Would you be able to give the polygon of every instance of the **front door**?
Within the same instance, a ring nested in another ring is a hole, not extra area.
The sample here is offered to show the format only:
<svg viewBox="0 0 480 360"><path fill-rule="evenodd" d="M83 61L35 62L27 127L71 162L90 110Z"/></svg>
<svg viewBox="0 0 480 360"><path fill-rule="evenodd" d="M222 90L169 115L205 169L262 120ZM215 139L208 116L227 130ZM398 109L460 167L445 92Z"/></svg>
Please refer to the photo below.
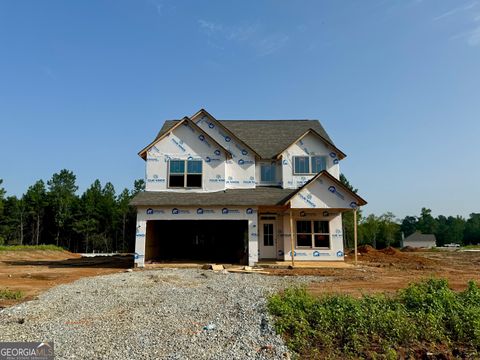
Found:
<svg viewBox="0 0 480 360"><path fill-rule="evenodd" d="M276 237L275 220L262 220L260 223L260 242L259 246L260 252L260 259L276 259Z"/></svg>

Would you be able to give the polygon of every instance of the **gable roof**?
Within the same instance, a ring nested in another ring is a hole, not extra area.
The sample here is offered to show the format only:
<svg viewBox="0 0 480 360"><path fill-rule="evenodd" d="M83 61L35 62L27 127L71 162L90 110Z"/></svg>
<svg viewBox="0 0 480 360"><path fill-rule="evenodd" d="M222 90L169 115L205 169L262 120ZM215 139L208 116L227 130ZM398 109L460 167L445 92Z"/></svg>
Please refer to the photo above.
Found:
<svg viewBox="0 0 480 360"><path fill-rule="evenodd" d="M321 140L322 141L335 150L335 151L340 160L346 157L346 154L344 153L334 145L334 144L327 140L315 130L310 128L303 134L297 139L277 154L277 158L281 156L281 153L289 148L292 144L296 143L302 139L308 134L312 134L320 138Z"/></svg>
<svg viewBox="0 0 480 360"><path fill-rule="evenodd" d="M222 124L235 134L248 145L254 149L260 154L261 158L268 159L276 157L310 131L314 132L336 149L332 141L318 120L219 120Z"/></svg>
<svg viewBox="0 0 480 360"><path fill-rule="evenodd" d="M138 154L140 156L145 160L147 151L156 143L161 140L165 137L172 131L183 123L187 122L186 123L209 138L216 146L220 148L228 154L226 155L231 155L230 151L221 145L206 132L188 117L185 117L181 120L176 120L169 123L169 127L165 129L165 124L162 128L160 132L157 136L151 143L141 150Z"/></svg>
<svg viewBox="0 0 480 360"><path fill-rule="evenodd" d="M351 190L339 180L332 176L327 170L323 170L314 176L302 186L293 193L291 195L286 203L287 203L297 194L321 177L325 177L332 181L333 183L351 196L356 200L357 206L363 206L367 204L365 200L357 194Z"/></svg>
<svg viewBox="0 0 480 360"><path fill-rule="evenodd" d="M211 122L213 122L217 124L217 126L221 127L227 133L232 137L236 139L244 145L250 152L254 153L257 157L261 158L261 155L260 155L253 149L247 144L240 139L237 135L233 133L220 122L204 109L202 108L196 113L191 117L192 121L195 121L196 119L197 118L205 116L209 118Z"/></svg>
<svg viewBox="0 0 480 360"><path fill-rule="evenodd" d="M270 159L276 157L289 147L308 133L313 132L325 141L329 145L333 147L341 156L345 157L344 153L337 149L323 127L318 120L215 120L219 123L241 141L253 150L261 159ZM157 138L161 137L165 133L169 131L179 120L167 120L159 132Z"/></svg>
<svg viewBox="0 0 480 360"><path fill-rule="evenodd" d="M404 241L423 242L436 242L436 238L434 234L423 234L417 231L417 232L414 233L405 238Z"/></svg>

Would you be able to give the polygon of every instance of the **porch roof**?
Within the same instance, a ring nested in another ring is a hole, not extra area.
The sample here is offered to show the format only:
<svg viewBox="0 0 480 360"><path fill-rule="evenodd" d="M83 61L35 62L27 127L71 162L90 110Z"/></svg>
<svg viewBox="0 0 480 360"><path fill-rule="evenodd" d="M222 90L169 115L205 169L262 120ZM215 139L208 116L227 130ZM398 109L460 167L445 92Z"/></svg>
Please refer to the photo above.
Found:
<svg viewBox="0 0 480 360"><path fill-rule="evenodd" d="M146 191L138 193L131 201L130 205L137 206L278 206L283 206L288 200L298 189L283 189L276 187L258 187L253 189L229 189L217 192L184 192L162 191Z"/></svg>
<svg viewBox="0 0 480 360"><path fill-rule="evenodd" d="M288 206L292 208L347 209L365 205L366 201L348 188L325 170L319 173L298 189L285 189L277 187L258 187L251 189L228 189L216 192L186 192L164 191L146 191L138 193L129 203L133 206L247 206ZM343 193L338 191L337 187L341 189ZM324 187L329 188L326 192ZM323 184L319 188L318 184Z"/></svg>

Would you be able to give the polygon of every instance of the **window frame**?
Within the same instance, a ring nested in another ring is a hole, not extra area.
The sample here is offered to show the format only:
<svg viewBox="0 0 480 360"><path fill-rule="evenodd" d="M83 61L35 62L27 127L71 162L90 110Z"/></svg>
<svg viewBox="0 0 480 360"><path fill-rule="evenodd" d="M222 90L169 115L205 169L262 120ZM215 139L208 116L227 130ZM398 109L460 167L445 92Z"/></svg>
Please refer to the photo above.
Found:
<svg viewBox="0 0 480 360"><path fill-rule="evenodd" d="M275 225L273 221L269 221L267 222L263 222L262 229L262 239L263 245L264 247L269 246L275 246L275 241L274 237L275 235L274 233L275 229ZM265 232L265 228L266 224L267 226L271 225L271 233L269 232L266 234ZM269 235L269 240L270 240L271 240L271 244L270 245L270 241L269 242L269 244L265 244L265 239L266 241L265 235L268 235Z"/></svg>
<svg viewBox="0 0 480 360"><path fill-rule="evenodd" d="M203 189L203 168L204 168L202 159L169 159L168 164L168 189ZM183 169L183 173L171 173L171 161L180 162L184 162ZM189 173L188 168L188 161L196 162L200 162L201 169L200 173L195 172L193 173ZM188 175L200 175L200 186L187 186L188 182ZM183 186L171 186L171 176L183 176Z"/></svg>
<svg viewBox="0 0 480 360"><path fill-rule="evenodd" d="M269 185L276 184L277 182L277 164L275 163L270 163L264 162L259 164L260 166L260 184L265 185ZM273 180L269 181L266 181L262 179L262 167L263 167L266 166L270 167L273 171Z"/></svg>
<svg viewBox="0 0 480 360"><path fill-rule="evenodd" d="M320 173L318 172L313 172L313 158L319 157L320 158L324 158L325 160L325 169L323 170L327 170L328 156L322 155L296 155L292 157L293 159L293 175L300 175L298 176L305 175L314 175ZM296 169L295 162L297 158L308 158L308 160L309 172L298 172L297 174Z"/></svg>
<svg viewBox="0 0 480 360"><path fill-rule="evenodd" d="M295 224L295 242L296 248L301 249L314 249L331 250L331 238L330 225L330 221L326 220L316 220L314 219L310 220L300 219L296 219ZM315 235L323 235L328 237L328 241L329 247L315 247ZM296 231L298 227L298 222L309 222L311 231L310 233L300 233ZM320 233L315 232L315 222L326 222L328 227L328 233ZM304 246L306 245L298 246L298 234L303 235L310 235L310 246Z"/></svg>

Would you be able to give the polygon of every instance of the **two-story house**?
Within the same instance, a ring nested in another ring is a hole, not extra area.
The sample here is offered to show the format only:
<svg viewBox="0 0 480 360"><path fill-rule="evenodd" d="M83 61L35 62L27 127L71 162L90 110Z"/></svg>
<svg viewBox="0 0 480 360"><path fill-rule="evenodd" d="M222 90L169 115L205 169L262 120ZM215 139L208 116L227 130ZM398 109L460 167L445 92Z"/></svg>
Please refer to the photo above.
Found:
<svg viewBox="0 0 480 360"><path fill-rule="evenodd" d="M290 260L293 252L294 260L342 261L344 257L342 222L342 213L366 204L365 200L339 182L339 163L346 155L335 146L318 120L218 120L203 109L192 116L180 120L166 121L155 139L138 154L146 161L146 190L138 194L131 202L137 209L137 227L135 252L135 264L142 267L149 260L170 261L186 260L254 264L263 259Z"/></svg>

